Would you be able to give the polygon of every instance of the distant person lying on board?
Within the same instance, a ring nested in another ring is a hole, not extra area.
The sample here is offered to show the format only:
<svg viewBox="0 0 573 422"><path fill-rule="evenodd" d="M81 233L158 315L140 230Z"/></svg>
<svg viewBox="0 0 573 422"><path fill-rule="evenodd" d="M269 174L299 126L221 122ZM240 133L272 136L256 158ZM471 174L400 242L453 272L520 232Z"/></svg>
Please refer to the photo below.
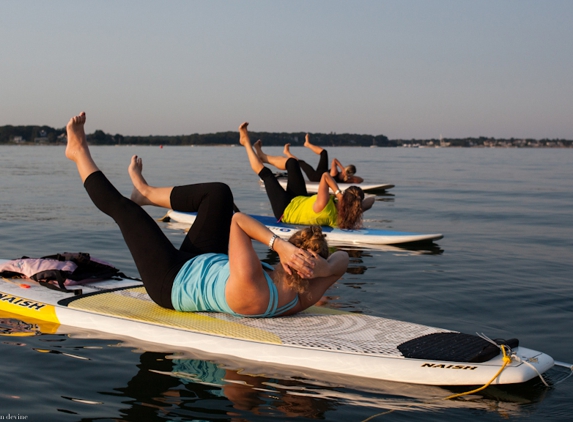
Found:
<svg viewBox="0 0 573 422"><path fill-rule="evenodd" d="M247 129L248 123L244 123L239 128L241 145L245 147L251 168L263 181L275 216L279 221L294 224L330 226L346 229L356 229L361 227L362 221L364 193L359 187L352 186L342 192L330 174L326 172L322 174L317 195L308 196L305 181L297 159L281 156L271 156L262 152L261 141L257 141L253 149ZM265 167L264 163L271 164L279 169L288 171L287 187L284 189L269 168ZM330 196L330 188L335 194Z"/></svg>
<svg viewBox="0 0 573 422"><path fill-rule="evenodd" d="M315 169L306 162L295 157L290 151L290 144L287 143L284 147L284 155L290 158L295 158L299 160L300 167L308 177L309 181L314 182L319 182L323 173L325 172L329 172L336 182L341 183L358 184L362 183L365 179L355 175L356 171L356 167L352 164L344 167L337 158L333 158L331 166L329 171L328 166L328 153L326 149L311 143L309 134L306 134L305 139L304 146L308 148L316 154L320 156L319 163ZM255 143L255 149L257 146Z"/></svg>
<svg viewBox="0 0 573 422"><path fill-rule="evenodd" d="M128 170L134 186L130 199L123 197L98 168L91 156L84 131L86 117L84 112L71 118L67 126L67 138L66 157L74 162L87 192L96 207L115 220L131 253L148 294L159 306L180 311L206 311L225 312L233 315L268 317L294 314L311 306L319 301L327 289L343 275L347 268L349 260L346 252L338 251L329 256L328 246L319 226L308 228L295 233L288 242L278 238L262 224L243 213L233 213L233 196L228 186L222 183L206 183L174 187L151 187L142 176L142 160L136 156L132 157ZM197 212L196 220L177 250L142 205L154 205L186 212ZM253 247L252 239L267 245L279 255L280 263L269 269L263 267Z"/></svg>

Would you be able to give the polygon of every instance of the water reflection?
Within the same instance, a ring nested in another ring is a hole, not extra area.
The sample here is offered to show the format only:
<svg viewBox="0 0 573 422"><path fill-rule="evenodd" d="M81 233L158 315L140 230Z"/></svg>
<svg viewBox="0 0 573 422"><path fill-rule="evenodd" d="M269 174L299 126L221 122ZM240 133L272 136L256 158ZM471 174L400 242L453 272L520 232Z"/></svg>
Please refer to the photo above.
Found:
<svg viewBox="0 0 573 422"><path fill-rule="evenodd" d="M391 252L395 254L412 256L421 255L440 255L444 253L443 249L433 242L416 242L400 245L362 245L358 246L344 245L338 245L333 242L329 242L330 248L330 253L340 250L346 251L350 258L350 264L347 272L353 274L363 274L367 269L366 265L362 265L365 258L373 258L373 252ZM265 256L262 260L272 265L279 263L278 253L267 249L265 252Z"/></svg>
<svg viewBox="0 0 573 422"><path fill-rule="evenodd" d="M167 420L178 417L197 418L205 420L242 418L247 414L274 417L281 415L288 417L303 417L315 419L323 419L326 411L334 408L335 404L321 398L288 394L271 385L271 381L276 384L277 380L241 374L239 371L227 369L209 361L194 359L170 359L164 353L145 352L140 355L137 374L125 385L114 389L132 400L124 401L129 406L120 410L125 420L141 421L155 420L159 417ZM296 386L296 382L287 380L285 386Z"/></svg>
<svg viewBox="0 0 573 422"><path fill-rule="evenodd" d="M443 253L444 251L439 245L433 242L413 242L396 245L358 245L338 244L334 242L329 242L330 245L338 249L347 251L350 255L350 251L361 251L365 253L376 251L377 252L389 252L406 255L438 255Z"/></svg>
<svg viewBox="0 0 573 422"><path fill-rule="evenodd" d="M22 337L37 336L43 333L48 334L55 333L57 329L58 324L27 318L23 321L23 317L2 311L0 313L0 335L10 337Z"/></svg>
<svg viewBox="0 0 573 422"><path fill-rule="evenodd" d="M437 410L452 409L476 410L498 414L505 418L522 416L534 410L533 406L551 393L538 379L516 386L489 387L480 393L454 400L443 400L452 393L468 391L469 387L448 388L380 381L292 368L279 367L192 351L178 352L159 350L162 346L123 341L120 346L131 349L138 354L137 361L123 360L122 372L128 377L94 376L94 366L100 353L104 358L109 351L93 338L109 339L108 334L80 331L70 328L73 338L65 334L66 327L59 326L60 335L42 334L34 323L23 318L0 314L0 324L4 332L19 334L24 331L38 337L45 347L39 348L33 343L1 342L7 347L15 345L51 355L54 367L68 368L73 357L75 382L86 378L82 392L72 398L64 387L57 387L52 393L71 402L114 409L122 420L130 421L183 420L252 420L272 418L300 418L330 420L335 411L355 415L357 420L373 420L389 412L423 413L435 420Z"/></svg>
<svg viewBox="0 0 573 422"><path fill-rule="evenodd" d="M14 318L4 317L0 317L0 335L5 336L33 336L41 334L38 324L28 323Z"/></svg>
<svg viewBox="0 0 573 422"><path fill-rule="evenodd" d="M303 417L311 419L327 419L327 412L336 410L339 406L351 406L371 418L390 412L423 412L455 408L475 409L498 413L504 417L523 415L529 405L540 402L549 392L538 380L515 387L491 387L481 393L455 400L443 400L453 392L468 390L367 380L331 377L331 380L314 381L305 374L301 376L260 375L261 368L255 368L256 375L251 375L248 368L237 369L229 364L218 364L209 360L175 358L170 360L166 354L145 352L140 357L139 371L125 387L115 389L136 400L137 405L125 410L125 416L144 418L159 414L200 417L226 414L230 419L244 417L248 414L271 417ZM230 401L230 405L221 400Z"/></svg>

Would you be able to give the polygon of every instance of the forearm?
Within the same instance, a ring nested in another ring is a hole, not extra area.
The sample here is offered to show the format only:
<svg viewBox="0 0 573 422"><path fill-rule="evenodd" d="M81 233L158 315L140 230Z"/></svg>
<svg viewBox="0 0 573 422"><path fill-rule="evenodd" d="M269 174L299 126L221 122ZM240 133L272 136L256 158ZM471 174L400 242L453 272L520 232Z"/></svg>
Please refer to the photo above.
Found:
<svg viewBox="0 0 573 422"><path fill-rule="evenodd" d="M349 257L347 252L343 251L337 251L330 255L328 260L330 269L332 275L342 276L346 271L348 267L349 263Z"/></svg>
<svg viewBox="0 0 573 422"><path fill-rule="evenodd" d="M337 183L332 176L327 173L323 173L322 179L321 180L321 184L324 183L328 188L334 192L338 199L342 196L342 192L338 193L336 193L340 191ZM325 190L329 195L329 190L325 188ZM319 185L319 189L320 191L320 187Z"/></svg>
<svg viewBox="0 0 573 422"><path fill-rule="evenodd" d="M316 259L317 262L315 266L315 277L310 281L308 293L309 294L300 296L300 305L301 309L305 309L314 304L324 295L327 289L343 276L348 266L349 261L348 254L343 251L338 251L334 253L326 260L322 258Z"/></svg>
<svg viewBox="0 0 573 422"><path fill-rule="evenodd" d="M338 278L344 274L348 266L349 262L349 258L347 253L343 251L336 251L328 257L328 259L321 258L317 258L317 262L315 266L314 277L318 278L319 277L323 278L328 277L334 277Z"/></svg>
<svg viewBox="0 0 573 422"><path fill-rule="evenodd" d="M279 255L279 258L286 272L290 274L291 268L300 273L302 277L313 278L313 271L314 263L311 255L308 251L300 249L291 243L276 236L265 226L248 215L241 213L235 213L233 217L233 223L247 236L251 239L256 240L267 245Z"/></svg>
<svg viewBox="0 0 573 422"><path fill-rule="evenodd" d="M333 177L337 176L339 172L339 171L343 169L338 165L340 164L339 162L335 157L332 161L331 165L330 172L329 174ZM339 166L340 168L340 170L339 170Z"/></svg>
<svg viewBox="0 0 573 422"><path fill-rule="evenodd" d="M264 244L268 245L270 241L273 236L273 234L268 228L258 221L246 214L238 212L233 215L233 220L244 233L250 238Z"/></svg>

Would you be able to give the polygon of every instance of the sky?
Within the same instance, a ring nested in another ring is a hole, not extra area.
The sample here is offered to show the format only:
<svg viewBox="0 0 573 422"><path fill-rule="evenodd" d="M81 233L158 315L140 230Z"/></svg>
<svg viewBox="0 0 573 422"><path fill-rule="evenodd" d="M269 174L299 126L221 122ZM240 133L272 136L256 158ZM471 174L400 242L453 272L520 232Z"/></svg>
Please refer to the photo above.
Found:
<svg viewBox="0 0 573 422"><path fill-rule="evenodd" d="M72 115L85 110L89 120L85 130L127 135L176 135L236 130L241 122L250 121L250 131L346 133L381 135L394 139L459 138L471 137L573 139L573 1L569 0L364 0L342 1L333 0L131 1L0 0L0 125L47 125L61 129Z"/></svg>

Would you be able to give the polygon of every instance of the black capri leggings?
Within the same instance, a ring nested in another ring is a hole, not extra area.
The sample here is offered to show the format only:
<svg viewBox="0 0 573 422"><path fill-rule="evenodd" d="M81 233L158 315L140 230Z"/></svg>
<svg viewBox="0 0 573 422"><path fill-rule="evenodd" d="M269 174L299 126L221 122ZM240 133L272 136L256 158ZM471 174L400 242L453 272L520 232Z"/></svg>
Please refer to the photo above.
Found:
<svg viewBox="0 0 573 422"><path fill-rule="evenodd" d="M233 213L233 198L231 190L226 184L215 182L174 187L170 196L171 205L174 210L185 212L197 212L196 220L185 237L180 248L175 248L150 215L142 207L120 194L100 170L88 176L84 183L86 191L97 208L114 219L120 229L148 293L153 300L162 307L173 309L171 298L171 291L174 279L181 268L189 259L204 253L228 253L230 226Z"/></svg>
<svg viewBox="0 0 573 422"><path fill-rule="evenodd" d="M304 171L308 178L312 182L319 182L321 179L323 173L329 171L328 164L328 153L326 149L323 149L320 154L319 162L316 169L315 169L303 160L299 160L300 168Z"/></svg>
<svg viewBox="0 0 573 422"><path fill-rule="evenodd" d="M275 176L269 168L265 167L259 172L258 176L262 179L276 219L280 220L283 215L284 211L294 197L299 196L308 196L305 181L300 168L299 161L293 158L289 158L286 162L285 166L288 173L288 180L286 190L282 187Z"/></svg>

